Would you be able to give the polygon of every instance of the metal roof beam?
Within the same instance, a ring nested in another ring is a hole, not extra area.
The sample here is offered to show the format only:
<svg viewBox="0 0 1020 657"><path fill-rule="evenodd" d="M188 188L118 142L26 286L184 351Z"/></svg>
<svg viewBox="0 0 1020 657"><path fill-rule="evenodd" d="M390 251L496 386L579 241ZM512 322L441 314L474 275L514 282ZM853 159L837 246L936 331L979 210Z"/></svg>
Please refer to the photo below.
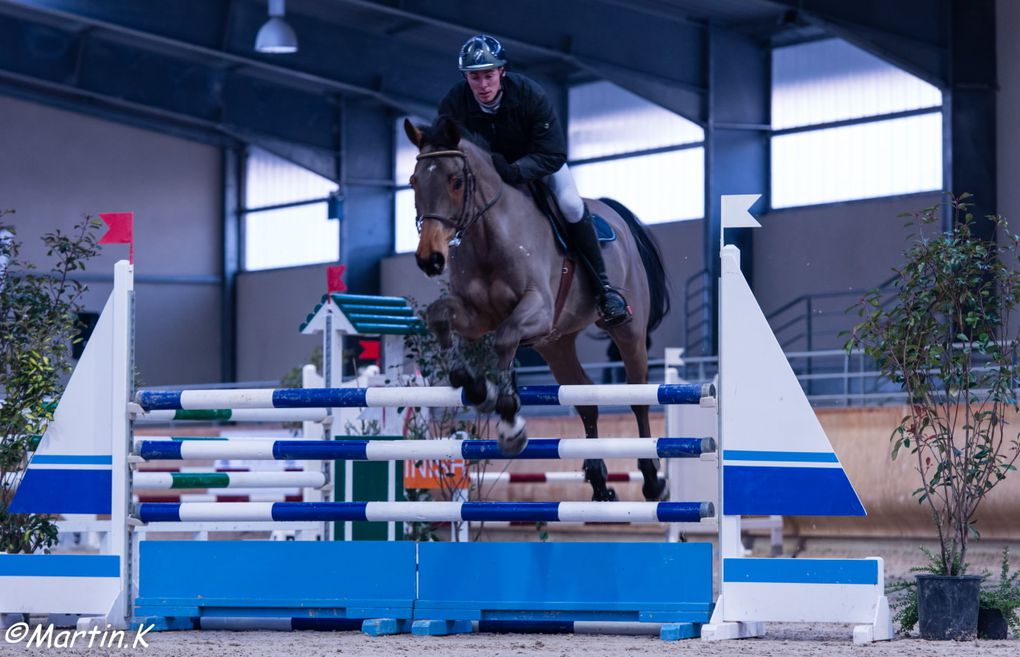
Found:
<svg viewBox="0 0 1020 657"><path fill-rule="evenodd" d="M207 2L146 3L138 6L138 11L124 12L124 4L98 0L0 0L0 12L46 22L72 24L118 35L135 42L173 51L201 59L214 61L226 68L243 68L276 81L336 93L360 96L404 112L420 113L426 108L434 109L434 98L409 96L398 92L380 91L381 82L377 80L375 85L359 83L275 63L253 56L242 55L220 48L224 41L236 42L238 29L236 25L243 17L243 6L239 4L229 15L215 14L217 28L190 34L172 16L181 11L187 16L204 17L203 7L222 4Z"/></svg>
<svg viewBox="0 0 1020 657"><path fill-rule="evenodd" d="M335 101L320 94L309 94L244 76L107 41L92 32L69 32L0 14L0 42L8 44L10 56L0 59L0 79L13 94L38 100L52 98L55 105L122 121L127 113L139 118L132 123L216 145L233 144L253 138L286 140L326 157L335 157ZM279 120L299 115L300 120Z"/></svg>
<svg viewBox="0 0 1020 657"><path fill-rule="evenodd" d="M795 11L799 17L823 28L828 32L854 44L941 88L946 88L949 74L949 14L952 0L898 0L894 2L847 2L843 0L752 0L756 2Z"/></svg>
<svg viewBox="0 0 1020 657"><path fill-rule="evenodd" d="M705 28L686 21L667 21L614 5L570 3L550 3L539 0L518 0L512 4L471 6L434 0L406 0L396 3L379 0L339 0L347 4L467 34L481 32L493 34L507 43L558 60L605 79L696 121L705 122L704 99L707 88L704 63ZM641 35L638 39L606 38L606 28L610 26L615 34Z"/></svg>

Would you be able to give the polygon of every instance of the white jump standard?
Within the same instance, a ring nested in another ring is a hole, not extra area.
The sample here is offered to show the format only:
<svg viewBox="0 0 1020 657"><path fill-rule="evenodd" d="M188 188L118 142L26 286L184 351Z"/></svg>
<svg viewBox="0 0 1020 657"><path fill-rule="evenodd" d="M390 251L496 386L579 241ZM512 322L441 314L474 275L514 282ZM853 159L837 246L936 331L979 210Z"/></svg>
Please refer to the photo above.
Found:
<svg viewBox="0 0 1020 657"><path fill-rule="evenodd" d="M81 614L80 628L154 623L160 629L189 629L237 618L294 628L312 618L357 622L371 635L409 630L423 635L469 632L493 622L630 623L656 624L663 638L696 637L713 640L761 635L768 621L853 623L856 644L893 638L881 559L746 558L741 541L741 515L864 515L864 510L740 270L736 247L721 248L718 448L701 438L533 441L531 458L582 458L636 454L687 458L682 463L718 466L719 502L713 510L709 494L671 502L417 503L142 503L132 508L132 469L144 461L142 454L243 453L244 441L139 441L136 456L129 418L176 410L335 408L343 406L462 406L460 389L412 388L143 391L132 401L133 268L126 262L116 264L114 290L10 506L11 513L109 514L112 529L100 555L0 555L0 614ZM709 516L718 523L720 551L714 556L711 543L450 543L298 541L161 541L140 539L139 522L217 521L224 517L280 521L317 517L392 520L497 520L647 522L696 522ZM708 385L533 386L520 389L523 404L700 404L716 392ZM325 441L296 458L400 459L418 453L433 458L497 458L483 441L438 441L351 442L342 456L328 451L348 441ZM757 196L723 197L723 228L758 226L747 211ZM252 458L277 459L302 441L254 441ZM719 599L713 599L713 563L721 576Z"/></svg>

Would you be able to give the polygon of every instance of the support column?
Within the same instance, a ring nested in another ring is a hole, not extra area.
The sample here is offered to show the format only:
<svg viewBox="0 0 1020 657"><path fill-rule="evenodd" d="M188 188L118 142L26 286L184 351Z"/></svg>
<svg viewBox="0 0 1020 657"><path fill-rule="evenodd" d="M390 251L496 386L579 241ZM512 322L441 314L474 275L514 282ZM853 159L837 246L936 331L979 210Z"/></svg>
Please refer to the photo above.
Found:
<svg viewBox="0 0 1020 657"><path fill-rule="evenodd" d="M242 241L241 218L240 211L244 206L245 154L241 148L224 148L222 154L223 196L222 231L221 332L221 381L228 382L236 380L236 289L237 275L241 268Z"/></svg>
<svg viewBox="0 0 1020 657"><path fill-rule="evenodd" d="M995 0L953 0L948 23L950 35L947 89L944 100L944 176L946 189L957 195L966 192L974 195L974 214L979 217L996 212L997 198L996 153L996 96L997 86ZM982 220L976 226L977 234L986 239L994 239L994 224ZM952 218L947 215L945 225L947 229Z"/></svg>
<svg viewBox="0 0 1020 657"><path fill-rule="evenodd" d="M704 258L709 278L706 288L705 311L711 327L711 353L717 353L718 337L718 289L720 270L719 254L721 231L721 215L720 196L728 194L763 194L763 203L759 208L768 207L770 190L769 163L770 96L771 84L771 55L767 45L717 27L708 29L707 54L709 88L705 140L705 205ZM737 228L729 238L743 253L741 267L745 277L753 287L753 254L750 231Z"/></svg>
<svg viewBox="0 0 1020 657"><path fill-rule="evenodd" d="M390 113L376 106L347 99L343 104L341 173L341 191L344 196L344 210L341 227L340 261L346 265L346 281L352 293L363 294L378 294L380 283L379 260L392 254L395 239L392 184L394 149L394 122Z"/></svg>

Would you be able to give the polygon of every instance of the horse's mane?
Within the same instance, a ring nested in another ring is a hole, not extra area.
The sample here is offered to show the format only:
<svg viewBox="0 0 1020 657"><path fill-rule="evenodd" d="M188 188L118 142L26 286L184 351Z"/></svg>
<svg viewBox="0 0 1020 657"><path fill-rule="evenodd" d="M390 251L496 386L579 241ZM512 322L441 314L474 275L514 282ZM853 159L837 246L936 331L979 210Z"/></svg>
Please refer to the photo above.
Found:
<svg viewBox="0 0 1020 657"><path fill-rule="evenodd" d="M441 115L430 125L421 125L417 127L422 133L422 145L429 145L441 149L456 149L459 145L459 140L463 139L475 145L487 154L491 154L491 147L485 138L471 131L448 115Z"/></svg>

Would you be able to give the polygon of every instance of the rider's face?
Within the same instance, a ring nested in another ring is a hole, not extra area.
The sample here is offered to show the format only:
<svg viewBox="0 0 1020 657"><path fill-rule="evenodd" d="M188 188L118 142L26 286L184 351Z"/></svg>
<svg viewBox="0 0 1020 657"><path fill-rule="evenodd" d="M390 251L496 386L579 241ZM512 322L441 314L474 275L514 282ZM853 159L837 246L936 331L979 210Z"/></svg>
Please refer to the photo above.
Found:
<svg viewBox="0 0 1020 657"><path fill-rule="evenodd" d="M479 102L486 104L492 103L496 98L501 88L501 82L504 69L500 66L499 68L477 71L472 71L466 72L465 77L474 96Z"/></svg>

